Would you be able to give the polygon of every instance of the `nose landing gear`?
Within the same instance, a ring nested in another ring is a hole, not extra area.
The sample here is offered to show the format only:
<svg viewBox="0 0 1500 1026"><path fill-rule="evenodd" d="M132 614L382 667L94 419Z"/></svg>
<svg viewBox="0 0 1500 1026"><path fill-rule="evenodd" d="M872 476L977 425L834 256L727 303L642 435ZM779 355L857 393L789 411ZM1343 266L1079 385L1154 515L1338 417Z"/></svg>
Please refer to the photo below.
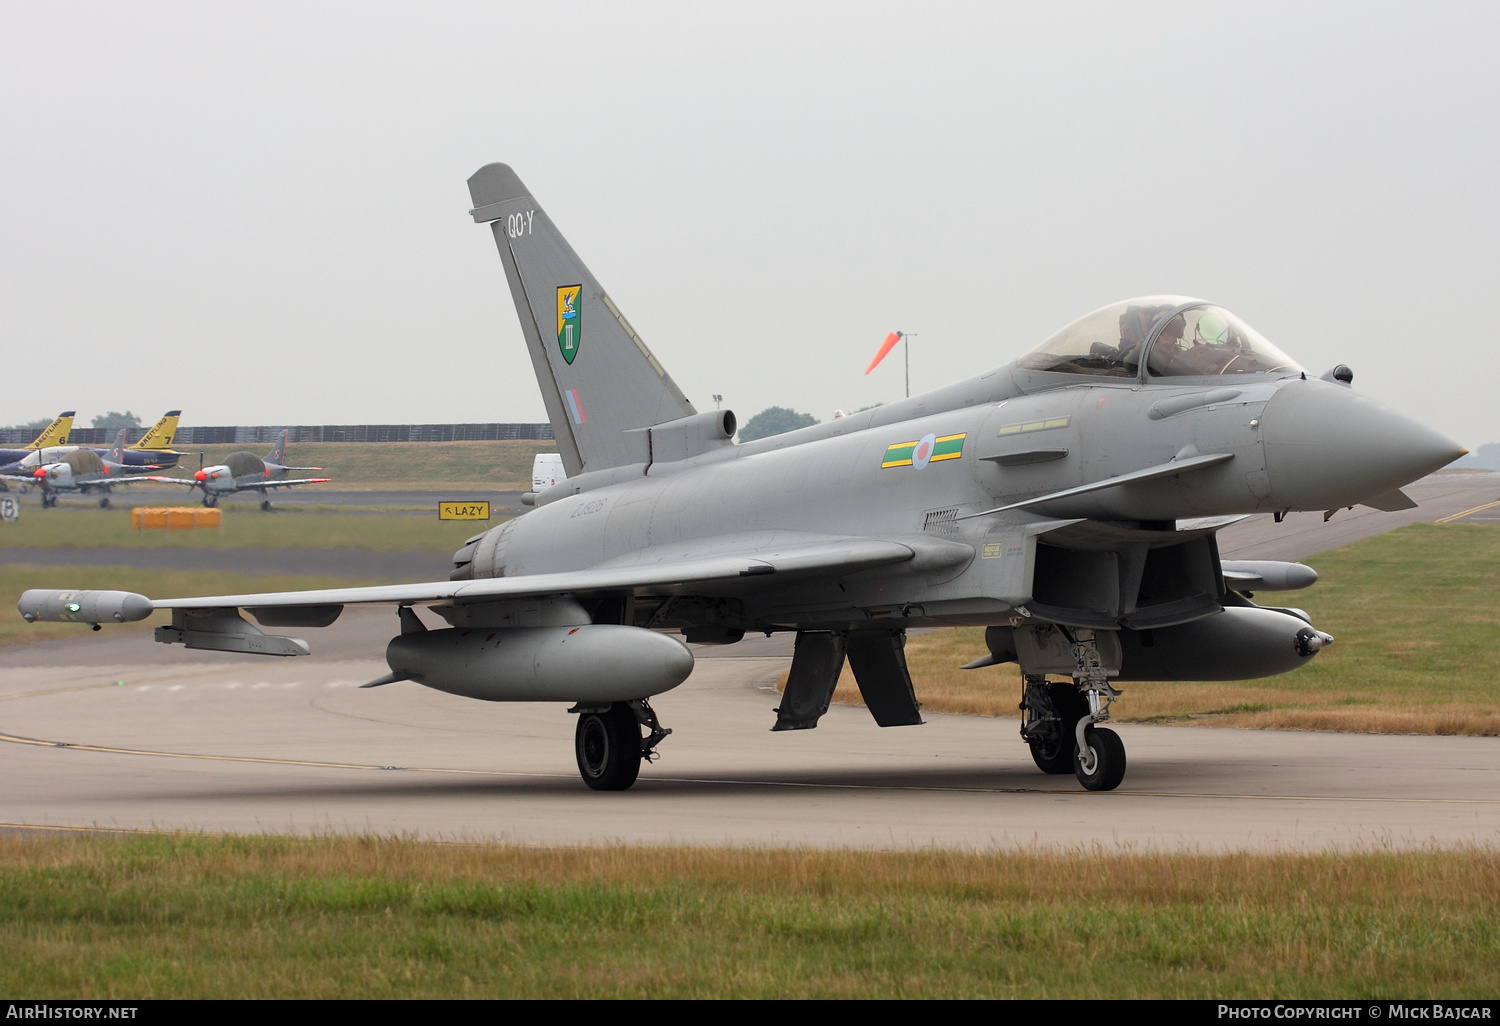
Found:
<svg viewBox="0 0 1500 1026"><path fill-rule="evenodd" d="M1049 775L1073 772L1084 788L1095 791L1113 790L1122 783L1126 769L1125 745L1114 731L1097 725L1109 719L1109 707L1121 694L1111 684L1093 631L1059 629L1072 655L1071 682L1049 682L1045 673L1026 673L1023 680L1021 737L1027 742L1036 766ZM1047 668L1062 671L1063 664Z"/></svg>

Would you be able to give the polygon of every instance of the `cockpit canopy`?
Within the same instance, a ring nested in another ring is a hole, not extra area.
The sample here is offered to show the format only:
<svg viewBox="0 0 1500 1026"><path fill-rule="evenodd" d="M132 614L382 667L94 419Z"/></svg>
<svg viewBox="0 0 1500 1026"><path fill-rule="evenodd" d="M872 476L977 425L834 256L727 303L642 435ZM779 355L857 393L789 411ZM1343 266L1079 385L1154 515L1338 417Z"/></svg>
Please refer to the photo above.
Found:
<svg viewBox="0 0 1500 1026"><path fill-rule="evenodd" d="M1166 377L1301 373L1302 368L1232 313L1206 302L1171 296L1156 296L1119 302L1082 317L1018 360L1021 369L1124 378L1139 378L1143 353L1148 377Z"/></svg>

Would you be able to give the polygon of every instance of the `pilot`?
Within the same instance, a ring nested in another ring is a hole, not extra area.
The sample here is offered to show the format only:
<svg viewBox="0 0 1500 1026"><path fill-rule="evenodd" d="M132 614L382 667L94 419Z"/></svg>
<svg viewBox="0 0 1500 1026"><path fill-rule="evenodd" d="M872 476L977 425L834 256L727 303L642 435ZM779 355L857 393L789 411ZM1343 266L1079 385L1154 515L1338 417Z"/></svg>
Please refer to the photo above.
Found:
<svg viewBox="0 0 1500 1026"><path fill-rule="evenodd" d="M1152 348L1148 361L1148 365L1151 372L1158 375L1165 375L1173 373L1186 373L1180 369L1172 369L1173 365L1187 348L1183 338L1187 323L1182 313L1172 316L1162 328Z"/></svg>

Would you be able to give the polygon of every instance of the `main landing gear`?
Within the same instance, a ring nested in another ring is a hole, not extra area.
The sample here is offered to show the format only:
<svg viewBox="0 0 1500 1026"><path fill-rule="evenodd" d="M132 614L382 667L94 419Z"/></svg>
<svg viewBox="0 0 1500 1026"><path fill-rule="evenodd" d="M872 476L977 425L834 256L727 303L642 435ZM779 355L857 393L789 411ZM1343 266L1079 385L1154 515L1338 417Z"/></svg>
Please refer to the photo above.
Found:
<svg viewBox="0 0 1500 1026"><path fill-rule="evenodd" d="M206 494L202 501L202 505L206 508L217 508L219 499L216 495Z"/></svg>
<svg viewBox="0 0 1500 1026"><path fill-rule="evenodd" d="M100 499L98 504L100 509L108 509L112 508L110 500L108 496L105 496Z"/></svg>
<svg viewBox="0 0 1500 1026"><path fill-rule="evenodd" d="M1025 674L1023 684L1021 736L1029 745L1034 762L1044 773L1063 774L1071 771L1086 789L1096 791L1114 790L1122 783L1126 769L1126 755L1123 743L1115 731L1096 725L1109 719L1109 707L1120 694L1108 681L1092 632L1079 631L1068 636L1077 664L1072 682L1049 682L1044 674Z"/></svg>
<svg viewBox="0 0 1500 1026"><path fill-rule="evenodd" d="M53 508L57 506L58 496L54 493L44 492L42 499L42 508Z"/></svg>
<svg viewBox="0 0 1500 1026"><path fill-rule="evenodd" d="M605 704L577 705L568 711L579 714L575 737L575 754L582 779L590 789L604 791L626 790L635 783L642 762L656 759L655 748L672 730L663 728L646 699ZM642 737L642 727L646 729L647 735Z"/></svg>

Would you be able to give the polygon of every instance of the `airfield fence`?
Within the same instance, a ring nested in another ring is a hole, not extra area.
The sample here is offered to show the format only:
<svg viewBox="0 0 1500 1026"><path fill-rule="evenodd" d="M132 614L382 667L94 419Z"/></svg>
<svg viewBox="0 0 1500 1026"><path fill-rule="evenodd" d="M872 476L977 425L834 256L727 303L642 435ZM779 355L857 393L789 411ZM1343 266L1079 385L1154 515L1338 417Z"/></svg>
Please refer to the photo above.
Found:
<svg viewBox="0 0 1500 1026"><path fill-rule="evenodd" d="M173 446L233 444L273 444L284 430L290 430L290 442L410 442L476 440L550 440L554 437L550 423L475 423L471 424L349 425L217 426L198 427L179 426ZM82 445L105 445L113 441L114 430L74 427L70 433L69 442ZM30 443L38 433L32 428L0 428L0 446L18 447ZM150 425L127 431L128 443L138 442Z"/></svg>

